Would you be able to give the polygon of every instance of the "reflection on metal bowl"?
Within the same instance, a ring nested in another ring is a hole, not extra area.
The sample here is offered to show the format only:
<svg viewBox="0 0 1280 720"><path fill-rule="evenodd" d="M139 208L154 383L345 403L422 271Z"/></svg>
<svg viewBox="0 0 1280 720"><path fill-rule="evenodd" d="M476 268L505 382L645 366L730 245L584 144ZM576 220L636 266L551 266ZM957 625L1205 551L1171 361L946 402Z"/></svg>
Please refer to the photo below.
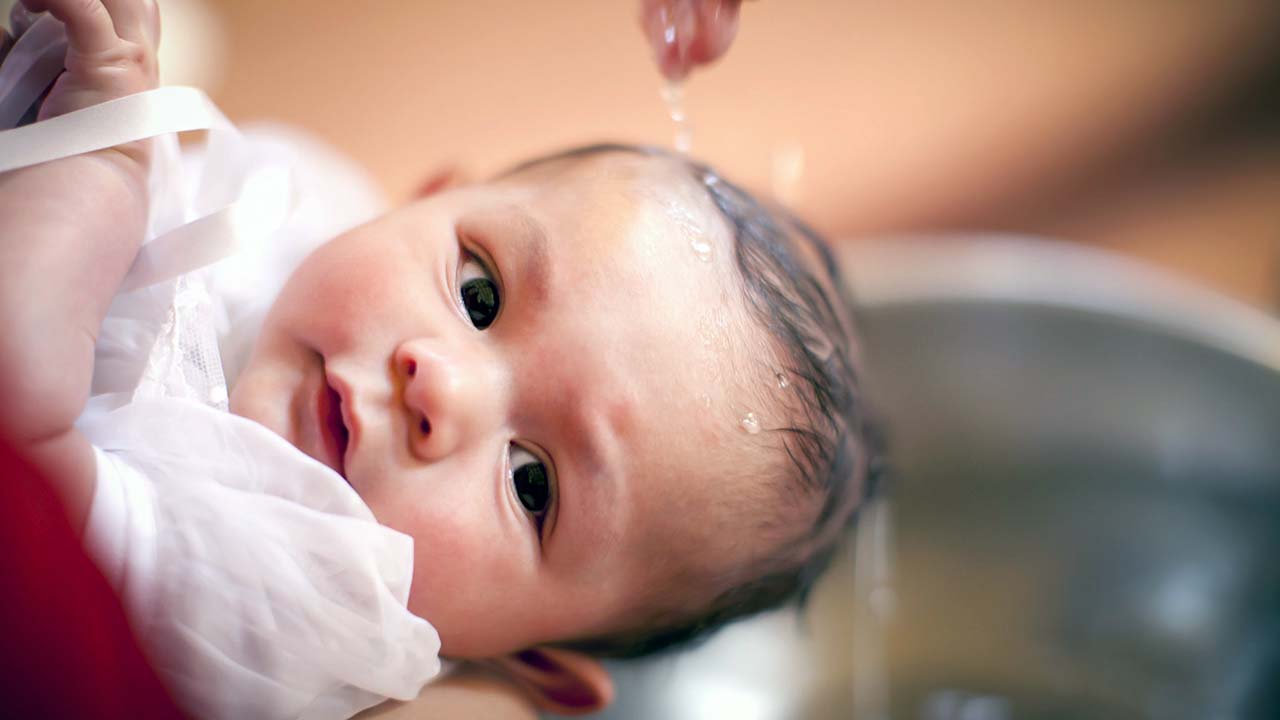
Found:
<svg viewBox="0 0 1280 720"><path fill-rule="evenodd" d="M888 420L897 476L890 492L894 515L893 613L883 629L867 607L868 587L854 588L847 566L837 569L803 631L775 616L743 625L684 657L618 668L621 701L611 717L711 718L716 717L805 718L885 717L927 720L1000 720L1006 718L1230 718L1244 720L1280 717L1280 322L1113 256L1057 243L1014 238L956 239L854 246L844 257L859 308L871 394ZM726 716L690 698L729 698L734 677L747 692L735 696L744 706Z"/></svg>
<svg viewBox="0 0 1280 720"><path fill-rule="evenodd" d="M901 475L895 494L897 611L887 641L892 716L914 718L1007 717L1270 718L1280 714L1280 324L1260 314L1175 283L1110 256L1049 242L995 240L872 247L849 258L862 304L872 386L890 419Z"/></svg>

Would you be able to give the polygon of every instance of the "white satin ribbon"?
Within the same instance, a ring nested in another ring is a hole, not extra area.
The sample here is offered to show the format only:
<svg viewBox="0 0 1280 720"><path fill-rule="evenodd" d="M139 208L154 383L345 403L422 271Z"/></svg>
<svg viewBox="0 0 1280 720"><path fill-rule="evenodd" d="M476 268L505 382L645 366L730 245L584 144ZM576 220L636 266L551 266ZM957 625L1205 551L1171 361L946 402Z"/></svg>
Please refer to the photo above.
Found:
<svg viewBox="0 0 1280 720"><path fill-rule="evenodd" d="M142 247L120 289L125 292L153 285L207 265L233 254L241 243L255 240L280 228L292 203L288 178L269 177L266 182L245 170L250 164L240 157L241 136L203 92L190 87L164 87L113 100L26 126L0 132L0 173L168 134L202 130L210 133L195 219L157 236ZM244 189L253 184L256 197L250 198Z"/></svg>
<svg viewBox="0 0 1280 720"><path fill-rule="evenodd" d="M14 127L37 100L42 92L62 73L67 44L63 25L51 16L45 15L40 17L17 38L0 68L0 128ZM0 163L6 158L0 153Z"/></svg>

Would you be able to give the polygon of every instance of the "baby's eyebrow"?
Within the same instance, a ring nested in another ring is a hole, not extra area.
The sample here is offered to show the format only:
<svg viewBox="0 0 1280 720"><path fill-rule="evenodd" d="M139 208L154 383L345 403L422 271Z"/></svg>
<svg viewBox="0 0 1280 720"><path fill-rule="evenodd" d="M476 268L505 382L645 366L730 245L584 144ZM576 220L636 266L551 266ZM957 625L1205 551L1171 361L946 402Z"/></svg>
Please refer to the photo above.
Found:
<svg viewBox="0 0 1280 720"><path fill-rule="evenodd" d="M562 509L571 505L576 508L571 522L566 514L566 528L573 525L576 549L572 552L591 552L585 549L614 543L619 536L624 513L620 512L620 495L625 491L616 472L619 447L618 429L615 422L605 414L589 412L590 404L583 400L580 393L570 390L564 394L562 407L569 408L574 417L564 426L571 428L564 447L569 453L572 472L561 477Z"/></svg>
<svg viewBox="0 0 1280 720"><path fill-rule="evenodd" d="M525 209L519 206L511 206L512 215L519 229L512 240L517 253L516 263L518 270L519 284L524 292L529 296L525 299L541 303L546 301L551 291L554 272L552 263L550 259L548 234L544 226Z"/></svg>

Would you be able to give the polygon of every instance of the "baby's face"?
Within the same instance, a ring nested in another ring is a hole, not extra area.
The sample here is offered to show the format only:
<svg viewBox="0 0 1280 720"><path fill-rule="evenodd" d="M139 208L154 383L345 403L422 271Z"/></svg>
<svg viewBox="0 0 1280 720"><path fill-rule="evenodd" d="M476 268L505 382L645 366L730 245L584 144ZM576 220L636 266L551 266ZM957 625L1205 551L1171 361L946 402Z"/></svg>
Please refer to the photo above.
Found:
<svg viewBox="0 0 1280 720"><path fill-rule="evenodd" d="M627 624L677 572L733 563L758 549L751 533L737 533L725 507L741 507L757 443L737 423L753 407L734 389L755 372L742 356L766 357L743 338L759 338L744 309L727 231L713 208L669 161L612 154L545 165L491 184L475 186L414 202L319 248L290 278L232 395L232 410L263 423L308 454L342 473L382 523L415 537L414 578L408 607L437 627L447 656L491 657L545 642L589 635Z"/></svg>

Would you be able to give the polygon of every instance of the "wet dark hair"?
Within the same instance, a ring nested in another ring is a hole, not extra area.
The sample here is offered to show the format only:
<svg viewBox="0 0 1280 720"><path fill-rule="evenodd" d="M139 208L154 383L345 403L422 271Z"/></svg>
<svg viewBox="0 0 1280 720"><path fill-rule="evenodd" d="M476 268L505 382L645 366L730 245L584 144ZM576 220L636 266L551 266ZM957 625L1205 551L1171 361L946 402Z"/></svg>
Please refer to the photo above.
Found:
<svg viewBox="0 0 1280 720"><path fill-rule="evenodd" d="M884 475L881 436L859 391L860 374L855 355L852 314L847 288L828 243L814 230L781 207L764 203L701 163L658 147L608 143L579 147L531 160L509 171L514 173L550 162L610 153L626 153L666 159L687 168L693 182L704 189L732 232L736 266L743 280L748 309L779 347L786 375L798 401L792 413L794 425L769 430L786 434L782 441L800 494L821 497L820 509L805 533L745 572L746 579L724 590L696 611L667 612L639 618L633 627L609 634L555 643L559 647L583 651L600 657L635 658L697 643L730 622L792 603L801 608L857 517L859 508L876 492Z"/></svg>

